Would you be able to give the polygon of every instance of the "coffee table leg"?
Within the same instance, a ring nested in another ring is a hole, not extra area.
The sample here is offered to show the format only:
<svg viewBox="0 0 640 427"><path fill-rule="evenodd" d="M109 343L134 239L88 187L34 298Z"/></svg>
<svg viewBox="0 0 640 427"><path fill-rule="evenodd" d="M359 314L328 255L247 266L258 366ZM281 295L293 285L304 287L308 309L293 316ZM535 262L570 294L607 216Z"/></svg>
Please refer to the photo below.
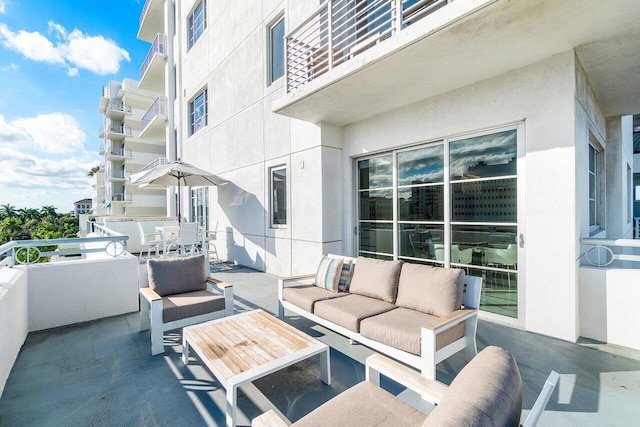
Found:
<svg viewBox="0 0 640 427"><path fill-rule="evenodd" d="M330 349L328 348L320 354L320 363L321 379L326 385L331 385L331 380L330 357Z"/></svg>
<svg viewBox="0 0 640 427"><path fill-rule="evenodd" d="M226 427L235 427L236 423L236 416L237 394L237 386L231 385L230 386L226 393L227 397L226 420Z"/></svg>
<svg viewBox="0 0 640 427"><path fill-rule="evenodd" d="M182 357L182 361L185 366L188 365L189 351L189 345L183 331L183 340Z"/></svg>

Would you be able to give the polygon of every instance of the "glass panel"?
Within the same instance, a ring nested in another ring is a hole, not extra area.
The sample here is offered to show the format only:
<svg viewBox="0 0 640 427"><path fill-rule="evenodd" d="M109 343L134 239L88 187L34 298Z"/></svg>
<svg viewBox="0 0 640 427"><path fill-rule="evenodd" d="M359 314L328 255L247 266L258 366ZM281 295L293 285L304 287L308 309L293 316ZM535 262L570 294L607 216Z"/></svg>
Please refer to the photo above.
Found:
<svg viewBox="0 0 640 427"><path fill-rule="evenodd" d="M399 256L403 256L444 261L444 225L410 224L399 224L398 230L399 252Z"/></svg>
<svg viewBox="0 0 640 427"><path fill-rule="evenodd" d="M286 225L287 221L287 212L286 189L286 168L272 170L272 225Z"/></svg>
<svg viewBox="0 0 640 427"><path fill-rule="evenodd" d="M415 150L398 153L397 159L398 161L398 185L411 185L427 183L436 183L443 182L444 178L444 145L436 145Z"/></svg>
<svg viewBox="0 0 640 427"><path fill-rule="evenodd" d="M477 222L517 222L517 199L516 178L500 179L493 180L455 183L451 185L452 192L451 196L452 202L452 221Z"/></svg>
<svg viewBox="0 0 640 427"><path fill-rule="evenodd" d="M596 179L595 174L590 173L589 176L589 198L591 199L595 199L596 193Z"/></svg>
<svg viewBox="0 0 640 427"><path fill-rule="evenodd" d="M405 188L398 190L398 212L400 221L444 221L444 185L437 185L435 186L425 186Z"/></svg>
<svg viewBox="0 0 640 427"><path fill-rule="evenodd" d="M593 146L590 145L589 148L589 171L593 173L595 173L595 162L596 152Z"/></svg>
<svg viewBox="0 0 640 427"><path fill-rule="evenodd" d="M360 222L359 242L360 244L359 249L362 251L368 251L389 254L393 254L393 235L392 224L384 223L385 224L376 223Z"/></svg>
<svg viewBox="0 0 640 427"><path fill-rule="evenodd" d="M459 264L485 266L516 269L517 265L517 226L484 226L452 225L451 230L451 262Z"/></svg>
<svg viewBox="0 0 640 427"><path fill-rule="evenodd" d="M365 220L393 220L393 208L392 199L393 195L392 190L374 190L359 192L360 196L360 219Z"/></svg>
<svg viewBox="0 0 640 427"><path fill-rule="evenodd" d="M455 141L450 143L450 170L452 180L467 179L511 175L516 175L517 141L517 135L515 129L503 132Z"/></svg>
<svg viewBox="0 0 640 427"><path fill-rule="evenodd" d="M393 260L393 256L389 255L387 255L373 254L364 252L360 252L359 255L365 257L374 259L387 260Z"/></svg>
<svg viewBox="0 0 640 427"><path fill-rule="evenodd" d="M594 226L597 225L596 210L596 203L594 200L590 200L592 201L589 201L589 222L590 226Z"/></svg>
<svg viewBox="0 0 640 427"><path fill-rule="evenodd" d="M518 304L518 274L515 272L492 271L477 269L471 269L466 273L469 275L483 278L483 285L480 302L480 309L489 312L514 318L517 318L518 312L517 308Z"/></svg>
<svg viewBox="0 0 640 427"><path fill-rule="evenodd" d="M364 160L358 162L359 176L359 189L379 188L392 186L392 156L390 155L372 159Z"/></svg>
<svg viewBox="0 0 640 427"><path fill-rule="evenodd" d="M270 36L271 40L271 50L270 54L271 72L270 78L272 82L276 80L284 75L284 19L282 19L272 27Z"/></svg>

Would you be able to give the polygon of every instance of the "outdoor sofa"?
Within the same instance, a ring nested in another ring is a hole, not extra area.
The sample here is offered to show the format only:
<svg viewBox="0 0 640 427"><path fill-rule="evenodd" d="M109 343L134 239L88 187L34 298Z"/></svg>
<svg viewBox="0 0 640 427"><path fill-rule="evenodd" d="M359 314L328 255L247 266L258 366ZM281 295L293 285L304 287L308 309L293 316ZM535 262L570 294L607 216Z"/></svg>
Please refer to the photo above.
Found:
<svg viewBox="0 0 640 427"><path fill-rule="evenodd" d="M278 315L283 318L285 309L307 318L340 334L420 370L426 378L435 379L436 365L464 348L470 360L477 352L475 339L482 278L466 276L461 269L435 267L396 261L379 260L363 257L353 258L330 255L323 258L316 274L301 276L279 280L278 297ZM335 277L337 268L339 277Z"/></svg>
<svg viewBox="0 0 640 427"><path fill-rule="evenodd" d="M293 424L294 427L317 426L423 426L454 427L467 426L480 427L511 426L516 427L520 425L522 406L522 380L515 359L504 349L492 346L486 348L461 370L449 386L424 378L411 369L379 354L370 355L366 361L366 380L350 388L322 405ZM427 416L380 387L380 374L420 394L429 403L436 406ZM529 427L535 426L543 412L559 378L558 373L552 371L522 426ZM252 427L283 427L288 425L271 409L253 420Z"/></svg>

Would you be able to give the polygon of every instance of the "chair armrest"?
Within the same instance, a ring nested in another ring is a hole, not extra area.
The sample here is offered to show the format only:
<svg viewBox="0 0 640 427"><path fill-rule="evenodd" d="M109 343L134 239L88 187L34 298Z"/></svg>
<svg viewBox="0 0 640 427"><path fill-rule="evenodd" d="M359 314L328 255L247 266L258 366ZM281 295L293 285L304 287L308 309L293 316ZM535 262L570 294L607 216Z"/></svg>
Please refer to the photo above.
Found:
<svg viewBox="0 0 640 427"><path fill-rule="evenodd" d="M304 279L314 278L315 277L315 273L311 273L313 274L295 275L297 276L281 277L280 276L279 281L283 282L294 281Z"/></svg>
<svg viewBox="0 0 640 427"><path fill-rule="evenodd" d="M458 324L471 318L477 315L478 311L475 309L460 309L440 318L433 323L426 325L422 326L422 328L432 331L436 334L441 333L453 327Z"/></svg>
<svg viewBox="0 0 640 427"><path fill-rule="evenodd" d="M142 296L150 303L157 300L161 300L163 298L162 297L149 287L143 287L145 288L140 288L139 291L140 295Z"/></svg>
<svg viewBox="0 0 640 427"><path fill-rule="evenodd" d="M233 285L214 278L212 277L207 277L205 281L209 284L211 284L221 290L232 287Z"/></svg>
<svg viewBox="0 0 640 427"><path fill-rule="evenodd" d="M406 366L379 354L370 355L366 360L366 372L367 380L379 386L379 375L383 375L392 380L422 395L423 399L433 404L438 404L448 389L446 385L425 377L418 372Z"/></svg>
<svg viewBox="0 0 640 427"><path fill-rule="evenodd" d="M544 386L535 402L522 426L525 427L532 427L536 425L544 410L559 380L559 373L552 370L547 379Z"/></svg>
<svg viewBox="0 0 640 427"><path fill-rule="evenodd" d="M277 415L273 409L268 411L257 417L252 420L251 425L253 427L286 427L289 425Z"/></svg>

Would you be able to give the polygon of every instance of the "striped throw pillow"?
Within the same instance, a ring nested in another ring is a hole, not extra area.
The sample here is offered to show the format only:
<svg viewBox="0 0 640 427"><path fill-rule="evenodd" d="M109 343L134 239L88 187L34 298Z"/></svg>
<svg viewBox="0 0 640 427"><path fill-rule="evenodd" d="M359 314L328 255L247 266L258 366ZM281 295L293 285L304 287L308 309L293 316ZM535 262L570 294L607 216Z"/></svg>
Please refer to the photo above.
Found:
<svg viewBox="0 0 640 427"><path fill-rule="evenodd" d="M338 292L338 284L341 276L342 266L342 260L329 258L325 256L322 259L319 265L314 281L314 285L328 290L332 292Z"/></svg>
<svg viewBox="0 0 640 427"><path fill-rule="evenodd" d="M344 259L342 264L340 277L338 285L338 292L349 292L349 287L355 266L354 260L349 259Z"/></svg>

